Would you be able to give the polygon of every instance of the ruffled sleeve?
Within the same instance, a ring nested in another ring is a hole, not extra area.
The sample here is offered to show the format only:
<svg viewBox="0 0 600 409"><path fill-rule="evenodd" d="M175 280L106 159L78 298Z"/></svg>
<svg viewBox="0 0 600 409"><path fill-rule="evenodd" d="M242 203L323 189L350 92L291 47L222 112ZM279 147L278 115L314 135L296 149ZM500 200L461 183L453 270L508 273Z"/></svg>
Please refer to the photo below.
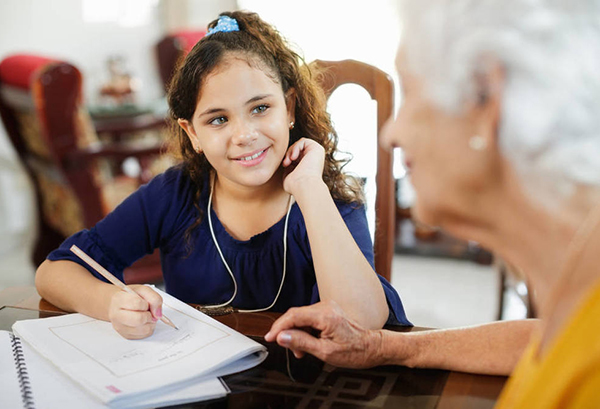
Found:
<svg viewBox="0 0 600 409"><path fill-rule="evenodd" d="M182 224L183 210L187 203L191 203L189 187L182 174L181 169L177 166L157 176L147 184L142 186L127 198L121 204L89 230L83 230L66 239L59 248L48 254L47 260L68 260L80 264L101 280L107 281L70 251L70 247L74 244L123 281L123 270L140 258L151 253L166 242L175 229Z"/></svg>

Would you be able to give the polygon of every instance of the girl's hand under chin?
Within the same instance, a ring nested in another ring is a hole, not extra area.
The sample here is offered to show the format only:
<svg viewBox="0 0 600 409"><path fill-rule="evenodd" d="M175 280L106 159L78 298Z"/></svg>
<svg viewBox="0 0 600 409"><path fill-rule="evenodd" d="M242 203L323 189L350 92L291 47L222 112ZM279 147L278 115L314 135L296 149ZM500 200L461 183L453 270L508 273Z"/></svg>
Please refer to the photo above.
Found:
<svg viewBox="0 0 600 409"><path fill-rule="evenodd" d="M322 178L324 165L325 153L324 148L314 140L306 138L302 138L290 146L284 157L282 164L285 169L283 186L286 192L296 196L299 189L324 183Z"/></svg>

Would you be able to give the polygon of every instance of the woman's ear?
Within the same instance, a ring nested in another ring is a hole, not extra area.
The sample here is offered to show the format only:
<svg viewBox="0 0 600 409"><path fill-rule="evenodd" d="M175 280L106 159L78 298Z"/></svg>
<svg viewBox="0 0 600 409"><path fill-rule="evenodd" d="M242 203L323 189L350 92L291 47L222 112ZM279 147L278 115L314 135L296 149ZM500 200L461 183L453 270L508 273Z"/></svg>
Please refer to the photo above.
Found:
<svg viewBox="0 0 600 409"><path fill-rule="evenodd" d="M187 135L194 149L199 154L202 150L200 143L192 123L188 120L179 118L177 121L179 126L182 128Z"/></svg>
<svg viewBox="0 0 600 409"><path fill-rule="evenodd" d="M286 104L288 115L288 123L291 123L295 122L295 118L296 96L296 92L294 88L290 88L286 93L285 96Z"/></svg>

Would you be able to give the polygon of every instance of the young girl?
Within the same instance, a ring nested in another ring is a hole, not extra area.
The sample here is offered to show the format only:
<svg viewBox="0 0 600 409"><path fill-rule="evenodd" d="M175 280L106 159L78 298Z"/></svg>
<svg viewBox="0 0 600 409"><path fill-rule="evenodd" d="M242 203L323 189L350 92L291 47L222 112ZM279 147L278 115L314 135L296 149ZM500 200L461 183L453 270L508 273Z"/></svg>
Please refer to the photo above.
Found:
<svg viewBox="0 0 600 409"><path fill-rule="evenodd" d="M311 304L321 300L334 300L360 325L378 329L387 322L409 325L398 295L388 282L374 272L372 246L358 185L341 172L342 163L334 158L338 139L326 112L324 96L308 69L274 29L251 12L224 13L209 25L209 32L186 57L173 80L168 98L181 162L136 191L96 226L69 237L38 269L35 283L40 294L58 307L111 321L115 329L126 338L142 338L151 334L161 313L162 298L147 286L132 286L142 299L111 286L69 250L73 243L122 280L122 270L144 255L160 249L166 291L185 302L217 306L232 306L241 310L285 311L291 307Z"/></svg>

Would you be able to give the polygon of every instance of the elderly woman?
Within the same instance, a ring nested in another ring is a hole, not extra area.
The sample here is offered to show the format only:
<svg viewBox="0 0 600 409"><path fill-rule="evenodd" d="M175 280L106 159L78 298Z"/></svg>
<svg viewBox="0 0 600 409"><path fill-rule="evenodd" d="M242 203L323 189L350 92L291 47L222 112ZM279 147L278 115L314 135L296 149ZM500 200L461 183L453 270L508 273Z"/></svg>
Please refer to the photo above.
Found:
<svg viewBox="0 0 600 409"><path fill-rule="evenodd" d="M497 405L501 408L549 408L600 407L600 211L600 2L592 0L405 0L403 9L404 33L396 64L403 84L404 100L395 122L387 127L385 144L402 147L417 195L416 216L426 223L440 226L459 237L480 242L523 271L535 291L540 322L497 323L468 329L412 334L364 330L344 316L338 307L330 302L289 311L275 323L266 338L293 349L298 357L304 350L337 365L359 367L393 363L424 366L470 367L458 356L448 365L449 356L471 348L470 358L480 356L485 364L498 364L495 354L503 358L521 355L523 341L530 340ZM322 331L318 339L294 327L312 326ZM412 356L427 357L419 361Z"/></svg>

